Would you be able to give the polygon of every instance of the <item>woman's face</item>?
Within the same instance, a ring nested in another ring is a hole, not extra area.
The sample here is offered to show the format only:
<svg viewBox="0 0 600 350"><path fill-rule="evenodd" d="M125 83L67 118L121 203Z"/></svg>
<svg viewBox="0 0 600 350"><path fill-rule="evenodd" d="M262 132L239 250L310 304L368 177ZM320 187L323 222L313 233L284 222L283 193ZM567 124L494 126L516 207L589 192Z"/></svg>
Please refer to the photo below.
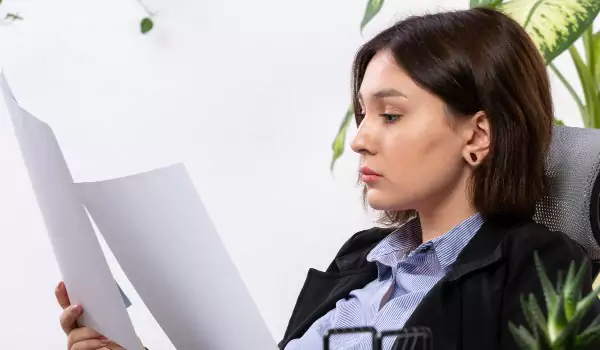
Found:
<svg viewBox="0 0 600 350"><path fill-rule="evenodd" d="M459 124L468 122L469 118L455 118L447 114L444 103L441 99L417 85L395 62L392 56L386 51L381 51L371 60L366 70L360 89L360 101L362 110L357 112L364 115L351 148L361 155L361 177L367 188L366 199L374 209L382 210L435 209L426 207L435 205L457 191L465 191L466 182L471 172L470 166L465 160L465 151L470 139L468 130Z"/></svg>

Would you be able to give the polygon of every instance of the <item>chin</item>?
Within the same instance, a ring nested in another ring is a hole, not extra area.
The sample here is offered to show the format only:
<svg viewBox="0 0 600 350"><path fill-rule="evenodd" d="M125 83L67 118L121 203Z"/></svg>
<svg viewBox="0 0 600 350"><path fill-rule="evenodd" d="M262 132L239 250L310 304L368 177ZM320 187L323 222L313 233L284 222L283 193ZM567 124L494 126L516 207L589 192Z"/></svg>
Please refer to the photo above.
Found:
<svg viewBox="0 0 600 350"><path fill-rule="evenodd" d="M390 196L383 193L375 189L368 189L366 196L366 201L370 207L375 210L386 211L399 211L406 210L410 209L403 201L396 197Z"/></svg>

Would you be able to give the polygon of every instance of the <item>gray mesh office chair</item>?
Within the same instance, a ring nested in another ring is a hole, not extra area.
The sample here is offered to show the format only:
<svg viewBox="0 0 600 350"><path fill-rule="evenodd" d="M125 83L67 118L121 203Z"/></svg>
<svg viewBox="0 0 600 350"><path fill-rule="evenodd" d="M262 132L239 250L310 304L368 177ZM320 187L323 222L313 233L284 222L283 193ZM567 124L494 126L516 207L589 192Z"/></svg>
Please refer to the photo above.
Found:
<svg viewBox="0 0 600 350"><path fill-rule="evenodd" d="M600 268L600 130L558 126L554 126L554 134L546 160L546 171L550 180L550 194L538 203L536 213L534 217L536 221L545 225L550 229L564 232L577 242L586 250L594 265L594 273L597 274Z"/></svg>

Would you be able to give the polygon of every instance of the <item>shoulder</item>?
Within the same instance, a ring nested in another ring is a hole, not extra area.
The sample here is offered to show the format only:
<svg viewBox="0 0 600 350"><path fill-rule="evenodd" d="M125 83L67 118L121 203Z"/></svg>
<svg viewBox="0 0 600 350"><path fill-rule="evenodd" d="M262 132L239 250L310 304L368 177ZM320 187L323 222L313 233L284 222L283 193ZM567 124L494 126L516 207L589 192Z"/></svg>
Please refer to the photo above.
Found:
<svg viewBox="0 0 600 350"><path fill-rule="evenodd" d="M537 255L542 266L554 284L561 273L566 273L572 263L577 270L585 260L589 260L585 250L565 233L551 230L540 224L530 222L508 233L503 246L508 272L507 285L514 283L516 288L521 284L539 284L539 273L537 269L534 256ZM591 287L593 279L591 267L588 263L584 281ZM542 290L533 288L538 292Z"/></svg>
<svg viewBox="0 0 600 350"><path fill-rule="evenodd" d="M516 258L521 256L530 258L535 251L542 256L559 260L566 258L579 261L584 259L586 254L583 248L566 234L562 232L552 231L545 226L531 221L527 221L507 233L503 243L503 248L506 254L512 258Z"/></svg>
<svg viewBox="0 0 600 350"><path fill-rule="evenodd" d="M508 231L502 245L504 252L506 273L502 279L503 288L502 311L502 324L507 325L509 321L517 325L526 325L528 321L522 309L522 296L534 297L539 302L543 314L548 312L545 301L545 293L542 287L542 280L546 279L551 286L557 286L572 265L577 272L587 258L585 251L580 245L564 233L551 230L544 226L533 222L528 222ZM581 292L584 296L591 292L593 278L591 266L587 264L583 271L584 272L580 281ZM593 311L587 312L582 324L584 326L588 325L594 317L600 313L600 301L596 301L592 307ZM512 334L503 325L502 338L502 344L510 344L510 348L516 348ZM541 266L536 263L534 252L538 255Z"/></svg>
<svg viewBox="0 0 600 350"><path fill-rule="evenodd" d="M572 262L579 265L587 256L583 248L577 243L564 233L550 230L546 226L536 223L532 220L491 218L486 221L480 230L457 258L458 270L470 270L482 263L487 265L491 262L502 262L501 266L507 267L508 279L512 276L517 276L526 272L530 272L536 275L534 261L535 252L543 263L549 270L566 270Z"/></svg>

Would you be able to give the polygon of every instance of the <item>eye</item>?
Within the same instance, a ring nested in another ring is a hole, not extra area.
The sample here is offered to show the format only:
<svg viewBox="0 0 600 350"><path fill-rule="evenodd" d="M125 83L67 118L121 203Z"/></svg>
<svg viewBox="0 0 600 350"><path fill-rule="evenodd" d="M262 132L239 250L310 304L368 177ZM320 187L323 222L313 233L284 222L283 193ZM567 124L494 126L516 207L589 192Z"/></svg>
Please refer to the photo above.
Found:
<svg viewBox="0 0 600 350"><path fill-rule="evenodd" d="M379 115L384 118L387 123L392 123L394 122L401 117L401 115L395 114L390 114L385 113Z"/></svg>

